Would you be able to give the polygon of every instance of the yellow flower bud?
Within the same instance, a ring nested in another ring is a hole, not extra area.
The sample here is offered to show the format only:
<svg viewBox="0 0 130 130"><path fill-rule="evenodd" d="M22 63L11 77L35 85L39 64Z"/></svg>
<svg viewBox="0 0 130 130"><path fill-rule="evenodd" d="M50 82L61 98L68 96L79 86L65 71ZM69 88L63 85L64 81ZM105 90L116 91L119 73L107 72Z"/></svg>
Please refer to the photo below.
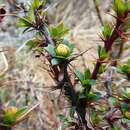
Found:
<svg viewBox="0 0 130 130"><path fill-rule="evenodd" d="M126 111L125 114L126 117L130 119L130 111Z"/></svg>
<svg viewBox="0 0 130 130"><path fill-rule="evenodd" d="M56 49L56 53L58 57L59 56L68 57L70 54L70 49L67 45L63 44L59 44Z"/></svg>
<svg viewBox="0 0 130 130"><path fill-rule="evenodd" d="M15 107L11 106L12 107L8 107L4 108L4 112L6 113L10 113L14 114L19 110Z"/></svg>
<svg viewBox="0 0 130 130"><path fill-rule="evenodd" d="M130 98L130 92L127 93L128 98Z"/></svg>

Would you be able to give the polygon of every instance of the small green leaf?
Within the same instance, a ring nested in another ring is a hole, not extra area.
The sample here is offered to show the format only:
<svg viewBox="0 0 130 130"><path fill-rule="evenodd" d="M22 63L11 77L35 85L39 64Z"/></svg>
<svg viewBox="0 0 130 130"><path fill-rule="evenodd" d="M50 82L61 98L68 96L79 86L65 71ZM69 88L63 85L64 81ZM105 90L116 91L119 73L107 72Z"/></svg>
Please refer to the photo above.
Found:
<svg viewBox="0 0 130 130"><path fill-rule="evenodd" d="M47 23L46 25L45 23L44 28L46 35L49 35L47 36L51 37L50 31L49 31Z"/></svg>
<svg viewBox="0 0 130 130"><path fill-rule="evenodd" d="M15 117L18 118L19 117L26 112L27 112L27 107L25 107L18 109L19 110L15 113Z"/></svg>
<svg viewBox="0 0 130 130"><path fill-rule="evenodd" d="M130 59L128 59L127 63L130 67Z"/></svg>
<svg viewBox="0 0 130 130"><path fill-rule="evenodd" d="M98 54L99 58L103 60L108 57L108 51L107 53L104 47L103 49L103 47L99 45L98 48Z"/></svg>
<svg viewBox="0 0 130 130"><path fill-rule="evenodd" d="M128 7L126 6L126 2L123 0L114 0L114 10L117 14L119 16L125 15L123 14L127 11Z"/></svg>
<svg viewBox="0 0 130 130"><path fill-rule="evenodd" d="M59 60L55 58L54 57L51 61L51 64L54 65L58 65L59 64Z"/></svg>
<svg viewBox="0 0 130 130"><path fill-rule="evenodd" d="M75 73L77 77L80 81L81 82L84 80L84 76L80 71L79 69L76 69Z"/></svg>
<svg viewBox="0 0 130 130"><path fill-rule="evenodd" d="M122 72L127 74L130 73L130 66L126 64L122 65L118 68L120 68Z"/></svg>
<svg viewBox="0 0 130 130"><path fill-rule="evenodd" d="M130 99L130 91L127 91L127 90L122 93L123 98Z"/></svg>
<svg viewBox="0 0 130 130"><path fill-rule="evenodd" d="M83 80L82 83L83 86L92 86L96 84L96 80L86 79L87 80Z"/></svg>
<svg viewBox="0 0 130 130"><path fill-rule="evenodd" d="M58 118L63 121L67 121L67 119L64 115L60 114L59 113Z"/></svg>
<svg viewBox="0 0 130 130"><path fill-rule="evenodd" d="M45 46L45 50L52 56L55 57L56 55L55 49L53 45L49 44L46 48Z"/></svg>
<svg viewBox="0 0 130 130"><path fill-rule="evenodd" d="M108 103L114 106L118 103L116 102L118 102L116 98L110 97L109 97L108 101L110 102Z"/></svg>
<svg viewBox="0 0 130 130"><path fill-rule="evenodd" d="M30 21L28 17L23 17L25 18L20 18L18 24L17 23L18 27L33 27L33 25Z"/></svg>
<svg viewBox="0 0 130 130"><path fill-rule="evenodd" d="M87 80L83 80L82 83L83 86L87 86L90 85L90 80L86 79Z"/></svg>
<svg viewBox="0 0 130 130"><path fill-rule="evenodd" d="M122 129L116 126L114 126L113 130L120 130Z"/></svg>
<svg viewBox="0 0 130 130"><path fill-rule="evenodd" d="M124 112L125 111L129 110L129 105L127 103L123 103L121 104L121 108Z"/></svg>
<svg viewBox="0 0 130 130"><path fill-rule="evenodd" d="M99 69L98 72L99 74L103 74L101 73L105 72L106 68L106 67L107 66L102 64Z"/></svg>
<svg viewBox="0 0 130 130"><path fill-rule="evenodd" d="M62 22L57 25L50 28L50 33L53 38L55 38L59 39L68 33L69 29L64 26L63 22Z"/></svg>
<svg viewBox="0 0 130 130"><path fill-rule="evenodd" d="M27 45L29 50L31 50L37 47L39 42L38 41L38 40L34 38L29 40L26 42L26 46Z"/></svg>
<svg viewBox="0 0 130 130"><path fill-rule="evenodd" d="M75 44L70 43L67 38L64 38L62 42L61 40L62 43L67 45L69 47L70 51L70 53L72 53L75 47Z"/></svg>
<svg viewBox="0 0 130 130"><path fill-rule="evenodd" d="M58 35L58 31L56 27L55 29L54 26L50 31L52 37L56 37Z"/></svg>
<svg viewBox="0 0 130 130"><path fill-rule="evenodd" d="M93 86L94 85L96 84L96 80L89 80L89 84Z"/></svg>
<svg viewBox="0 0 130 130"><path fill-rule="evenodd" d="M96 101L100 99L101 95L101 94L97 92L98 93L88 92L90 93L86 92L86 96L85 94L81 94L79 95L79 99L86 99L87 97L87 99Z"/></svg>
<svg viewBox="0 0 130 130"><path fill-rule="evenodd" d="M89 79L91 76L91 74L90 69L86 69L84 73L85 79Z"/></svg>
<svg viewBox="0 0 130 130"><path fill-rule="evenodd" d="M103 121L102 120L99 114L95 112L92 112L91 115L92 122L95 124L99 124L101 122L99 121Z"/></svg>
<svg viewBox="0 0 130 130"><path fill-rule="evenodd" d="M95 96L95 94L91 92L87 93L88 100L89 99L93 99Z"/></svg>
<svg viewBox="0 0 130 130"><path fill-rule="evenodd" d="M34 0L32 4L32 6L34 9L38 9L40 5L40 1L38 0Z"/></svg>
<svg viewBox="0 0 130 130"><path fill-rule="evenodd" d="M128 1L127 3L126 1L127 11L130 11L130 2Z"/></svg>
<svg viewBox="0 0 130 130"><path fill-rule="evenodd" d="M102 29L102 34L105 39L109 39L112 33L112 29L113 30L111 25L107 23L105 23Z"/></svg>

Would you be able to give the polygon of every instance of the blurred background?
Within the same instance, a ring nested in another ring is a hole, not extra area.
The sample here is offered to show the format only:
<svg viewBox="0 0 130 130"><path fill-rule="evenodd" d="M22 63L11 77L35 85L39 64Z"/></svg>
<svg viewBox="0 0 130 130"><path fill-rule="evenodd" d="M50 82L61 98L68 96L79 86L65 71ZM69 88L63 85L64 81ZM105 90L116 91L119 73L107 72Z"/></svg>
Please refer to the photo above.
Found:
<svg viewBox="0 0 130 130"><path fill-rule="evenodd" d="M25 44L27 40L33 37L33 32L23 33L23 29L17 27L17 23L18 21L15 15L20 16L24 16L24 12L26 12L30 3L33 0L0 0L0 8L4 8L9 15L4 18L0 24L0 48L2 52L0 54L0 98L3 103L15 105L19 107L22 106L32 106L39 102L40 102L40 106L31 114L27 120L15 129L24 130L58 130L61 123L58 119L57 115L65 112L64 107L66 104L63 97L61 96L59 91L53 90L51 86L55 85L54 84L44 68L44 61L42 61L38 58L36 58L33 52L28 52ZM71 41L75 44L79 51L83 51L91 47L93 48L86 53L86 54L78 59L78 65L75 61L74 66L78 67L80 66L83 70L86 66L92 68L92 65L96 58L96 49L97 45L101 42L98 36L100 32L103 21L112 20L111 16L108 14L113 10L110 10L111 4L111 0L47 0L47 5L49 8L49 13L51 24L55 24L62 21L70 28L70 32L68 36Z"/></svg>

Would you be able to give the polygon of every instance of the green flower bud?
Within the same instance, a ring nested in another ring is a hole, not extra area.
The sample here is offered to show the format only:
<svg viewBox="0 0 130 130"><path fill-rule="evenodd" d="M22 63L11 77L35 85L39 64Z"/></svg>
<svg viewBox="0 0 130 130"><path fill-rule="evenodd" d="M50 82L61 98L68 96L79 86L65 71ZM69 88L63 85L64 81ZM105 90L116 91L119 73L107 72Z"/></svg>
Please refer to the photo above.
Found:
<svg viewBox="0 0 130 130"><path fill-rule="evenodd" d="M126 111L125 113L125 117L129 119L130 119L130 111Z"/></svg>
<svg viewBox="0 0 130 130"><path fill-rule="evenodd" d="M68 57L70 54L70 49L67 45L63 44L59 44L56 49L56 52L57 56Z"/></svg>

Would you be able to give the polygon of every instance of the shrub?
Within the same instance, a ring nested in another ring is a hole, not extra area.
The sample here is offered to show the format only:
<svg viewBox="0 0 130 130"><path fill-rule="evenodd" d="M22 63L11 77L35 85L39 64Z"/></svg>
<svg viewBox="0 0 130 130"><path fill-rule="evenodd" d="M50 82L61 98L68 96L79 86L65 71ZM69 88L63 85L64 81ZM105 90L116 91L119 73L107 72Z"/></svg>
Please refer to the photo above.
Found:
<svg viewBox="0 0 130 130"><path fill-rule="evenodd" d="M115 15L112 16L115 18L114 26L110 23L105 23L102 28L101 36L100 37L104 44L103 46L99 45L98 48L98 58L95 64L93 70L86 68L83 73L78 69L74 70L71 66L71 62L88 51L87 47L85 52L76 53L76 47L64 36L69 33L69 29L61 22L56 25L50 25L48 20L48 16L46 2L43 0L34 0L31 5L29 10L25 17L19 19L19 26L25 28L24 32L31 31L35 31L36 35L31 39L27 41L27 45L30 50L35 50L47 60L49 64L48 72L54 80L56 84L55 88L63 90L64 94L67 98L70 105L70 109L68 116L60 115L58 116L64 123L62 128L69 127L71 126L75 129L91 130L98 129L110 129L114 130L129 129L128 123L130 122L130 109L129 111L130 96L129 91L125 90L121 94L115 95L112 91L112 87L113 83L112 79L109 79L108 68L108 64L110 69L110 67L127 76L129 81L130 76L130 72L129 61L125 64L118 62L121 58L120 55L124 46L124 41L128 40L127 34L130 28L129 23L130 18L129 14L130 10L130 2L123 0L114 0L113 5L113 10L115 11ZM101 87L106 87L106 92L102 93L99 91L94 91L93 87L98 83L101 84L100 78L103 73L107 75L108 80L104 80L104 85ZM120 48L118 56L112 57L113 49L113 45L118 42ZM70 67L73 71L75 76L74 83L69 75ZM101 126L102 121L108 124L105 126ZM9 123L15 122L15 116ZM78 89L75 88L78 83ZM7 113L7 116L10 116L10 113ZM118 122L121 125L117 125L117 120ZM15 114L11 112L11 116Z"/></svg>

